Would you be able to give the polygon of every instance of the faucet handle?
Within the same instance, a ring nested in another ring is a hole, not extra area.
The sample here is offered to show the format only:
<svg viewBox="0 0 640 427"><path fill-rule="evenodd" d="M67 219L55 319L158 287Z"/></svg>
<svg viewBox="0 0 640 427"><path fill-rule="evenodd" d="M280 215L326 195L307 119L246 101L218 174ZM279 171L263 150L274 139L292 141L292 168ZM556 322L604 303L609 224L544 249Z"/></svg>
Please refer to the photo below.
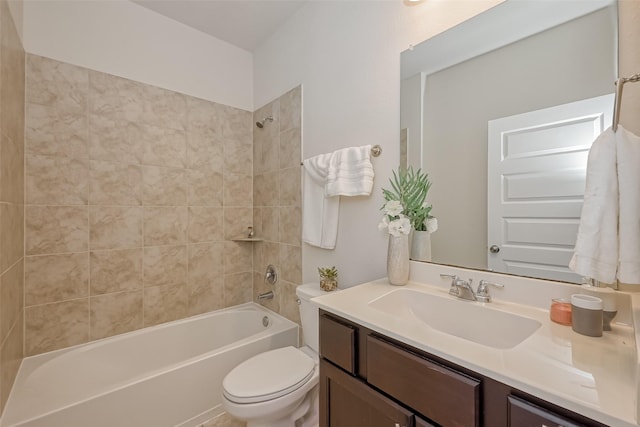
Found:
<svg viewBox="0 0 640 427"><path fill-rule="evenodd" d="M459 294L459 290L457 284L457 282L459 279L457 275L444 274L440 274L440 277L445 278L450 278L451 280L451 286L449 290L449 294L454 296L458 296Z"/></svg>
<svg viewBox="0 0 640 427"><path fill-rule="evenodd" d="M440 274L440 277L443 278L448 278L452 280L452 283L456 281L458 278L458 276L457 275L445 274Z"/></svg>
<svg viewBox="0 0 640 427"><path fill-rule="evenodd" d="M476 294L478 301L485 302L491 302L491 297L488 290L488 287L491 286L499 288L504 288L505 285L485 280L480 280Z"/></svg>

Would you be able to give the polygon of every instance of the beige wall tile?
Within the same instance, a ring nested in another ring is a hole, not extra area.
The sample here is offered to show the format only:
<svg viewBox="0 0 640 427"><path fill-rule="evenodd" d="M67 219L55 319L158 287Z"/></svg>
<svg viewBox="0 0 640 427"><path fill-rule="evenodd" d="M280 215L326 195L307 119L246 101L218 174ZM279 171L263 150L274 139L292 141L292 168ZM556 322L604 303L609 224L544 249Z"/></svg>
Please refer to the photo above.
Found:
<svg viewBox="0 0 640 427"><path fill-rule="evenodd" d="M217 171L205 169L190 169L188 172L188 202L189 206L222 206L223 200L223 175Z"/></svg>
<svg viewBox="0 0 640 427"><path fill-rule="evenodd" d="M254 242L253 245L253 268L252 266L254 272L262 273L266 270L262 270L263 266L263 254L264 250L265 242Z"/></svg>
<svg viewBox="0 0 640 427"><path fill-rule="evenodd" d="M27 103L25 129L26 152L31 155L40 155L63 156L75 158L88 158L88 127L85 115L75 112L59 111L56 107Z"/></svg>
<svg viewBox="0 0 640 427"><path fill-rule="evenodd" d="M233 141L240 144L251 144L252 140L252 113L234 107L223 105L220 110L219 121L222 131L223 136L225 141ZM244 173L241 171L237 171L234 170L230 172Z"/></svg>
<svg viewBox="0 0 640 427"><path fill-rule="evenodd" d="M284 244L280 244L280 262L281 266L280 273L283 280L296 284L300 284L302 280L302 253L300 246L295 246Z"/></svg>
<svg viewBox="0 0 640 427"><path fill-rule="evenodd" d="M224 292L224 279L222 275L220 275L207 282L197 283L189 283L187 287L189 295L188 298L188 315L195 315L223 308L225 307Z"/></svg>
<svg viewBox="0 0 640 427"><path fill-rule="evenodd" d="M60 157L29 155L26 159L26 178L25 183L26 203L30 204L67 205L84 205L88 203L89 183L89 163L87 159L79 159Z"/></svg>
<svg viewBox="0 0 640 427"><path fill-rule="evenodd" d="M189 242L195 243L198 242L221 241L224 239L223 224L223 208L213 207L191 206L188 209L188 234Z"/></svg>
<svg viewBox="0 0 640 427"><path fill-rule="evenodd" d="M90 292L92 296L109 293L123 291L130 291L142 288L143 284L142 268L143 262L143 248L136 249L103 251L92 251L89 258L90 266Z"/></svg>
<svg viewBox="0 0 640 427"><path fill-rule="evenodd" d="M281 169L279 173L279 193L280 199L279 206L301 206L301 187L300 166L286 169Z"/></svg>
<svg viewBox="0 0 640 427"><path fill-rule="evenodd" d="M23 224L24 216L24 209L23 205L18 205L10 203L0 203L0 273L5 271L16 262L23 257L24 247L24 228Z"/></svg>
<svg viewBox="0 0 640 427"><path fill-rule="evenodd" d="M272 242L263 242L262 257L262 265L254 266L254 270L258 272L263 275L266 271L268 265L274 265L279 273L279 275L281 270L280 253L280 244Z"/></svg>
<svg viewBox="0 0 640 427"><path fill-rule="evenodd" d="M279 99L280 101L280 130L285 131L294 128L301 128L301 86L299 86L282 95Z"/></svg>
<svg viewBox="0 0 640 427"><path fill-rule="evenodd" d="M210 131L214 133L222 134L221 122L224 109L224 105L201 99L187 96L186 102L187 108L187 127L189 131L196 130L203 130Z"/></svg>
<svg viewBox="0 0 640 427"><path fill-rule="evenodd" d="M185 285L187 282L188 261L186 244L179 246L169 246L147 247L144 250L144 276L144 286L147 287L173 285Z"/></svg>
<svg viewBox="0 0 640 427"><path fill-rule="evenodd" d="M25 55L21 41L9 12L2 15L2 45L0 63L1 70L0 75L0 129L10 138L15 141L23 141L24 121L25 75ZM5 4L2 9L7 9Z"/></svg>
<svg viewBox="0 0 640 427"><path fill-rule="evenodd" d="M147 124L159 127L184 131L187 125L187 105L186 96L180 93L157 87L139 83L136 83L142 87L143 94L142 103L145 106L142 121Z"/></svg>
<svg viewBox="0 0 640 427"><path fill-rule="evenodd" d="M149 206L186 206L187 196L185 169L146 166L142 168L143 176L143 204Z"/></svg>
<svg viewBox="0 0 640 427"><path fill-rule="evenodd" d="M265 192L259 196L261 202L262 202L261 206L279 206L279 195L280 191L279 184L280 184L279 177L279 172L280 171L276 170L272 172L268 172L263 175L263 187L260 189Z"/></svg>
<svg viewBox="0 0 640 427"><path fill-rule="evenodd" d="M32 255L71 252L83 252L88 250L88 208L84 206L31 206L25 206L25 255Z"/></svg>
<svg viewBox="0 0 640 427"><path fill-rule="evenodd" d="M162 286L156 286L144 289L144 326L150 326L186 317L188 314L188 290L186 285L164 285Z"/></svg>
<svg viewBox="0 0 640 427"><path fill-rule="evenodd" d="M87 342L89 338L89 297L75 300L29 307L25 308L25 356L37 354Z"/></svg>
<svg viewBox="0 0 640 427"><path fill-rule="evenodd" d="M227 307L253 301L253 272L247 272L245 273L229 274L224 276L224 305Z"/></svg>
<svg viewBox="0 0 640 427"><path fill-rule="evenodd" d="M280 210L279 237L280 242L299 246L301 243L301 208L297 207L281 207Z"/></svg>
<svg viewBox="0 0 640 427"><path fill-rule="evenodd" d="M301 168L300 163L302 159L301 148L301 128L293 128L285 131L281 132L280 136L279 151L279 165L280 169L297 167L299 169Z"/></svg>
<svg viewBox="0 0 640 427"><path fill-rule="evenodd" d="M18 372L23 356L24 323L22 313L20 312L19 318L11 330L7 338L4 342L0 351L1 369L1 403L0 407L4 407L8 398Z"/></svg>
<svg viewBox="0 0 640 427"><path fill-rule="evenodd" d="M141 163L144 149L143 142L140 137L142 124L132 123L120 118L114 116L95 114L89 113L87 117L89 137L88 148L90 159L104 160L129 164L136 164Z"/></svg>
<svg viewBox="0 0 640 427"><path fill-rule="evenodd" d="M131 122L140 122L145 123L145 101L144 84L139 83L119 77L95 71L89 70L89 85L88 112Z"/></svg>
<svg viewBox="0 0 640 427"><path fill-rule="evenodd" d="M213 282L222 277L223 273L225 245L222 241L217 243L208 243L192 244L188 245L188 283L191 285L202 285Z"/></svg>
<svg viewBox="0 0 640 427"><path fill-rule="evenodd" d="M89 203L93 205L114 205L134 206L142 204L142 171L140 166L93 160L90 163L90 182Z"/></svg>
<svg viewBox="0 0 640 427"><path fill-rule="evenodd" d="M24 204L24 139L14 140L0 131L0 201L9 202L16 204ZM0 105L0 113L2 107Z"/></svg>
<svg viewBox="0 0 640 427"><path fill-rule="evenodd" d="M250 175L245 175L225 173L223 179L224 194L223 205L231 207L252 207L252 188L253 180Z"/></svg>
<svg viewBox="0 0 640 427"><path fill-rule="evenodd" d="M0 276L0 342L4 342L10 330L22 314L24 303L24 264L22 260L15 264L8 270Z"/></svg>
<svg viewBox="0 0 640 427"><path fill-rule="evenodd" d="M252 243L242 242L236 242L226 241L224 244L224 275L228 274L252 271Z"/></svg>
<svg viewBox="0 0 640 427"><path fill-rule="evenodd" d="M262 155L263 161L264 173L276 171L279 169L280 162L279 157L280 146L279 141L279 133L277 133L269 138L265 138L262 142ZM278 123L274 121L274 129L277 129Z"/></svg>
<svg viewBox="0 0 640 427"><path fill-rule="evenodd" d="M251 208L236 208L232 207L228 208L224 207L224 221L223 225L224 227L225 239L232 239L246 236L248 226L252 225L253 211Z"/></svg>
<svg viewBox="0 0 640 427"><path fill-rule="evenodd" d="M262 153L263 149L261 139L256 137L257 133L261 131L261 129L259 129L254 124L253 150L253 174L254 176L262 174L265 170L263 157Z"/></svg>
<svg viewBox="0 0 640 427"><path fill-rule="evenodd" d="M27 81L26 96L27 102L43 105L55 106L65 111L82 112L86 110L89 85L89 73L87 69L29 53L26 57L26 75Z"/></svg>
<svg viewBox="0 0 640 427"><path fill-rule="evenodd" d="M90 247L92 250L111 249L125 249L134 248L142 246L142 207L118 207L90 206Z"/></svg>
<svg viewBox="0 0 640 427"><path fill-rule="evenodd" d="M223 145L224 161L224 173L236 173L240 174L251 175L253 168L252 161L253 149L250 138L246 141L240 142L236 140L230 140L226 139Z"/></svg>
<svg viewBox="0 0 640 427"><path fill-rule="evenodd" d="M266 207L261 209L262 213L263 238L268 241L277 242L279 239L279 232L280 210L278 207Z"/></svg>
<svg viewBox="0 0 640 427"><path fill-rule="evenodd" d="M187 163L189 168L194 169L209 169L221 173L224 167L223 148L223 144L221 135L213 129L210 130L197 128L192 129L190 127L187 134Z"/></svg>
<svg viewBox="0 0 640 427"><path fill-rule="evenodd" d="M301 324L299 311L299 307L297 301L296 289L297 285L284 280L280 282L278 298L279 298L279 313L290 320L299 324Z"/></svg>
<svg viewBox="0 0 640 427"><path fill-rule="evenodd" d="M25 258L25 305L29 306L80 298L88 296L89 262L88 253L81 253L29 256Z"/></svg>
<svg viewBox="0 0 640 427"><path fill-rule="evenodd" d="M188 221L187 211L187 207L144 207L144 246L165 245L173 245L186 243L187 219Z"/></svg>
<svg viewBox="0 0 640 427"><path fill-rule="evenodd" d="M143 327L143 290L138 291L115 293L104 295L90 297L90 340L99 339L135 330Z"/></svg>
<svg viewBox="0 0 640 427"><path fill-rule="evenodd" d="M186 167L187 147L187 137L185 131L155 126L142 126L142 131L139 136L143 146L143 154L142 163L146 165L151 165L182 168Z"/></svg>

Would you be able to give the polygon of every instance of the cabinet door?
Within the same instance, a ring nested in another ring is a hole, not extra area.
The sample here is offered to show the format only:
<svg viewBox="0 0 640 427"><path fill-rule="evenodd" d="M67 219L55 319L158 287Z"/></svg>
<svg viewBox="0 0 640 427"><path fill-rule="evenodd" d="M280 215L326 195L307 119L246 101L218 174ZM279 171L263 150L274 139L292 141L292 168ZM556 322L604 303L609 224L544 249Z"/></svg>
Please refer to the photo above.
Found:
<svg viewBox="0 0 640 427"><path fill-rule="evenodd" d="M413 414L409 411L375 391L366 384L354 377L349 375L323 359L320 363L320 427L413 427Z"/></svg>
<svg viewBox="0 0 640 427"><path fill-rule="evenodd" d="M512 427L580 427L584 425L574 422L533 404L513 396L508 396L509 412L509 426Z"/></svg>

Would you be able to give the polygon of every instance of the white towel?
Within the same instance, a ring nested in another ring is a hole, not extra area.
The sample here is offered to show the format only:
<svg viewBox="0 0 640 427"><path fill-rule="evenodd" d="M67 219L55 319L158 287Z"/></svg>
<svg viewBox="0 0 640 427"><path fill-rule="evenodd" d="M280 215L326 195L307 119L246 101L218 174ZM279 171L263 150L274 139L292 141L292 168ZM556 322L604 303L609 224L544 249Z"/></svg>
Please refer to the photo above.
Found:
<svg viewBox="0 0 640 427"><path fill-rule="evenodd" d="M329 167L325 191L326 197L340 196L353 196L370 195L373 187L374 170L370 160L371 144L366 146L345 148L332 153L329 162Z"/></svg>
<svg viewBox="0 0 640 427"><path fill-rule="evenodd" d="M598 137L591 147L588 157L587 167L586 186L580 224L574 254L569 265L573 271L583 276L590 277L605 283L611 283L615 282L618 261L618 181L616 163L616 134L609 128Z"/></svg>
<svg viewBox="0 0 640 427"><path fill-rule="evenodd" d="M617 164L619 195L619 249L618 280L623 283L634 284L640 284L640 158L640 138L626 130L622 126L618 126L616 133L617 151Z"/></svg>
<svg viewBox="0 0 640 427"><path fill-rule="evenodd" d="M339 213L339 197L325 197L325 190L331 157L333 153L329 153L313 157L303 161L304 169L303 198L303 217L302 240L310 245L326 249L334 249L336 244Z"/></svg>

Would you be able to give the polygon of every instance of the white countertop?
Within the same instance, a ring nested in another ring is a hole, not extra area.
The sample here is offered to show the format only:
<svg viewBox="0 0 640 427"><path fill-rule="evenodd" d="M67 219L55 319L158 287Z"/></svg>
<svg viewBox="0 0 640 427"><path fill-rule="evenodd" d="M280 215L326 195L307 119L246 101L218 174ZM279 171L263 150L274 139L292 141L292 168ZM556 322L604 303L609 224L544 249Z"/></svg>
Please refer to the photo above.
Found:
<svg viewBox="0 0 640 427"><path fill-rule="evenodd" d="M516 314L539 321L543 325L521 343L510 349L501 350L479 344L438 331L419 321L409 313L388 314L369 306L369 302L401 287L389 285L385 278L321 296L312 299L321 308L414 347L445 359L550 402L611 426L637 426L637 397L638 393L636 339L633 325L614 323L613 330L598 338L583 336L573 331L570 326L563 326L550 321L548 309L500 300L496 290L490 308ZM448 295L448 288L441 283L433 285L410 281L404 288L455 298ZM628 300L633 300L633 316L638 316L640 295L631 295ZM469 301L468 304L483 304Z"/></svg>

